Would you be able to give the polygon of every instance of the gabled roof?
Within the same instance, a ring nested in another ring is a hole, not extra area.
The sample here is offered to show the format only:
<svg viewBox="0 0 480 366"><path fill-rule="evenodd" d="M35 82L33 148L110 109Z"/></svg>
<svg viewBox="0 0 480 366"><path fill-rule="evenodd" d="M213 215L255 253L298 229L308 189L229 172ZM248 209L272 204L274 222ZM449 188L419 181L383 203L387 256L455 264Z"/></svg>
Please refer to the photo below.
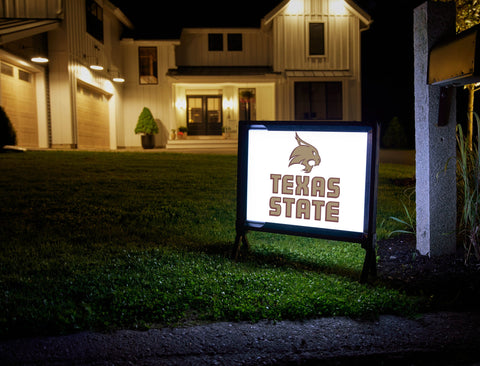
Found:
<svg viewBox="0 0 480 366"><path fill-rule="evenodd" d="M357 16L360 20L363 26L360 28L364 29L368 29L373 20L372 21L371 17L352 0L343 0L348 10ZM291 0L284 0L263 18L262 24L267 25L280 13L287 7Z"/></svg>

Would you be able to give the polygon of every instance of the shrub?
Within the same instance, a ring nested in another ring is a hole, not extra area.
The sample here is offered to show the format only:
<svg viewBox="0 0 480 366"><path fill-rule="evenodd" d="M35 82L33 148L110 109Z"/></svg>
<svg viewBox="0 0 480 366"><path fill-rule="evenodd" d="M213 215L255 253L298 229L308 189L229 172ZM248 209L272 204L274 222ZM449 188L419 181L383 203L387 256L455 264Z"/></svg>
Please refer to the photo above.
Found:
<svg viewBox="0 0 480 366"><path fill-rule="evenodd" d="M397 148L401 149L403 148L407 148L408 144L408 140L405 131L404 127L400 121L398 117L394 117L388 124L382 139L382 145L386 148L393 148L393 149Z"/></svg>
<svg viewBox="0 0 480 366"><path fill-rule="evenodd" d="M480 261L480 163L479 148L478 146L480 133L479 132L480 123L478 115L475 115L477 124L477 141L473 145L472 150L469 149L467 139L464 135L461 125L457 125L457 143L458 147L457 162L457 178L459 207L461 211L460 220L460 231L464 236L464 244L466 252L465 260L466 262L473 253Z"/></svg>
<svg viewBox="0 0 480 366"><path fill-rule="evenodd" d="M142 133L146 135L151 135L156 134L160 131L159 130L158 126L150 110L146 107L144 107L138 119L138 121L135 129L135 133L137 134Z"/></svg>
<svg viewBox="0 0 480 366"><path fill-rule="evenodd" d="M6 145L16 145L17 141L16 134L15 130L11 122L6 113L2 107L0 107L0 148Z"/></svg>

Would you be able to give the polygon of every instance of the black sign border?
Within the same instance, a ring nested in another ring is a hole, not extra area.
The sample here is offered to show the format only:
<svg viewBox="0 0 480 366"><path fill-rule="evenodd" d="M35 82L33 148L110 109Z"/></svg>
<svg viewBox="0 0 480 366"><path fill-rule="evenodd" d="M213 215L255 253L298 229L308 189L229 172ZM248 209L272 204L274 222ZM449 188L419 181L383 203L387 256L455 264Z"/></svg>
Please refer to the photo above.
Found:
<svg viewBox="0 0 480 366"><path fill-rule="evenodd" d="M379 153L379 125L375 123L347 121L334 122L330 121L239 121L237 169L237 206L236 235L234 251L234 257L237 259L242 242L248 250L248 242L246 238L247 231L260 231L274 233L317 238L338 241L360 243L366 251L366 255L361 277L361 282L365 282L370 274L376 276L375 246L376 242L376 216L378 181ZM293 225L279 224L268 222L262 223L251 221L246 219L249 146L248 134L250 130L288 131L303 132L366 132L368 136L367 144L364 219L364 229L362 233Z"/></svg>

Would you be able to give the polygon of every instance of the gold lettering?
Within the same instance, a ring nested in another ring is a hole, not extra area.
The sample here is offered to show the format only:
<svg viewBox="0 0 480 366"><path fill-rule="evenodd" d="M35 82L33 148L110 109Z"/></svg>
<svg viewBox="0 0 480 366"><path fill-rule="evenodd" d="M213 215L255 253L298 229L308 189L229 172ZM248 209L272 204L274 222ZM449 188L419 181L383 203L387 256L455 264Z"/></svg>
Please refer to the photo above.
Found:
<svg viewBox="0 0 480 366"><path fill-rule="evenodd" d="M281 198L279 197L271 197L270 200L270 208L269 215L272 216L280 216L281 214L281 204L280 206Z"/></svg>
<svg viewBox="0 0 480 366"><path fill-rule="evenodd" d="M295 194L298 195L308 196L309 194L309 190L308 186L309 182L309 177L307 176L296 176L296 182L297 186L296 187Z"/></svg>
<svg viewBox="0 0 480 366"><path fill-rule="evenodd" d="M272 179L273 183L273 190L272 188L273 194L278 194L278 190L279 180L281 179L281 175L279 174L272 174L270 175L270 179Z"/></svg>
<svg viewBox="0 0 480 366"><path fill-rule="evenodd" d="M330 178L328 181L328 188L329 192L327 193L327 197L330 198L338 198L340 195L340 185L339 187L340 182L340 178Z"/></svg>
<svg viewBox="0 0 480 366"><path fill-rule="evenodd" d="M338 218L339 212L339 202L333 201L329 201L326 205L326 216L325 220L329 222L339 222L339 216Z"/></svg>
<svg viewBox="0 0 480 366"><path fill-rule="evenodd" d="M293 217L292 216L292 206L295 202L295 199L293 198L283 198L283 203L285 203L285 216L289 218Z"/></svg>
<svg viewBox="0 0 480 366"><path fill-rule="evenodd" d="M325 205L325 201L313 200L312 201L312 205L315 207L314 212L314 219L318 221L321 221L321 213L322 209Z"/></svg>
<svg viewBox="0 0 480 366"><path fill-rule="evenodd" d="M301 219L303 215L303 219L309 220L310 218L310 201L306 199L298 199L296 205L296 219Z"/></svg>
<svg viewBox="0 0 480 366"><path fill-rule="evenodd" d="M284 175L282 179L282 194L287 194L292 195L293 193L293 175Z"/></svg>
<svg viewBox="0 0 480 366"><path fill-rule="evenodd" d="M325 179L322 177L314 177L312 180L311 192L311 196L314 197L324 197L325 195Z"/></svg>

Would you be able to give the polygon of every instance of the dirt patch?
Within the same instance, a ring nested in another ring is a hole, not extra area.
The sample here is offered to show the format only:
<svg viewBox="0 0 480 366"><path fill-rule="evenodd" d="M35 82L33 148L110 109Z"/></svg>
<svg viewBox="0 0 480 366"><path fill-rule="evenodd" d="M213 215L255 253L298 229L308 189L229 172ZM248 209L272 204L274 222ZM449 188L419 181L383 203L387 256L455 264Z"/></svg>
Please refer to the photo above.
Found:
<svg viewBox="0 0 480 366"><path fill-rule="evenodd" d="M457 311L480 310L480 262L474 258L470 258L469 263L465 264L463 248L458 248L455 254L436 257L421 256L416 250L416 240L414 235L402 235L378 242L378 252L379 259L377 264L379 281L389 286L403 290L411 295L420 295L425 297L431 310L437 311L442 310Z"/></svg>

